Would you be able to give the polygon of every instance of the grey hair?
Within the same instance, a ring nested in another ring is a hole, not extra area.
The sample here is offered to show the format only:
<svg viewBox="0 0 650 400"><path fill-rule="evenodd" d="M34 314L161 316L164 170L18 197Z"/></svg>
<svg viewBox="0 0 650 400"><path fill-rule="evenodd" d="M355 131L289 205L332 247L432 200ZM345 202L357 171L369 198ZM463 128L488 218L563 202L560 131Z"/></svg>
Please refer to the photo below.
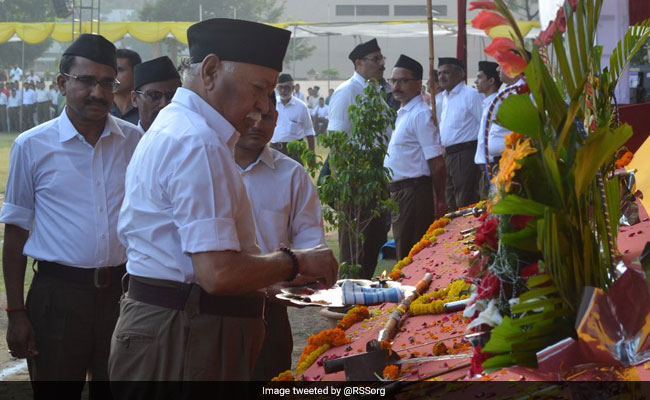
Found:
<svg viewBox="0 0 650 400"><path fill-rule="evenodd" d="M192 57L187 57L182 60L179 68L183 75L183 81L190 80L199 76L201 67L201 62L193 62ZM224 71L229 72L234 72L236 68L236 63L229 61L222 61Z"/></svg>

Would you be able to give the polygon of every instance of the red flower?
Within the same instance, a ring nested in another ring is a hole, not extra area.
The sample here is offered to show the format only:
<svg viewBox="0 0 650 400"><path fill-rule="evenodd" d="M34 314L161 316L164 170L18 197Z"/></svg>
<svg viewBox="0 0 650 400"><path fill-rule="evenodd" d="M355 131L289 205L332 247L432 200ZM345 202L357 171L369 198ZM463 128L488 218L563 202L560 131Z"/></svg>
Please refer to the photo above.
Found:
<svg viewBox="0 0 650 400"><path fill-rule="evenodd" d="M484 49L484 53L490 57L494 57L498 54L502 52L507 52L516 48L514 41L508 38L504 37L498 37L493 39L491 43Z"/></svg>
<svg viewBox="0 0 650 400"><path fill-rule="evenodd" d="M510 224L514 229L519 230L523 229L529 221L533 220L535 217L531 216L519 215L513 215L510 219Z"/></svg>
<svg viewBox="0 0 650 400"><path fill-rule="evenodd" d="M521 74L525 69L527 65L525 59L518 54L511 51L503 52L498 54L494 57L501 67L504 73L509 77L513 78Z"/></svg>
<svg viewBox="0 0 650 400"><path fill-rule="evenodd" d="M497 250L497 236L498 218L490 218L485 221L477 231L474 242L478 246L483 248L485 243L489 249L493 250Z"/></svg>
<svg viewBox="0 0 650 400"><path fill-rule="evenodd" d="M488 271L484 277L481 280L478 286L476 300L487 298L493 298L497 296L500 290L500 282L499 278L495 275L489 272Z"/></svg>
<svg viewBox="0 0 650 400"><path fill-rule="evenodd" d="M534 263L529 265L521 269L520 273L522 278L526 279L527 278L531 276L535 275L539 273L539 267L537 262Z"/></svg>
<svg viewBox="0 0 650 400"><path fill-rule="evenodd" d="M569 4L573 12L574 11L575 13L577 6L578 0L569 0Z"/></svg>
<svg viewBox="0 0 650 400"><path fill-rule="evenodd" d="M539 46L547 46L551 43L556 30L557 29L555 21L551 21L549 25L546 30L542 31L536 40L536 44Z"/></svg>
<svg viewBox="0 0 650 400"><path fill-rule="evenodd" d="M564 33L566 30L566 17L565 12L563 7L560 7L557 12L555 21L556 21L557 30L561 33Z"/></svg>
<svg viewBox="0 0 650 400"><path fill-rule="evenodd" d="M497 7L495 3L491 1L474 1L470 3L470 6L469 11L471 11L477 9L482 9L493 10L497 9Z"/></svg>
<svg viewBox="0 0 650 400"><path fill-rule="evenodd" d="M494 355L490 353L482 353L482 346L474 346L474 353L471 360L470 374L473 376L479 374L481 374L484 370L482 366L482 363L492 356Z"/></svg>
<svg viewBox="0 0 650 400"><path fill-rule="evenodd" d="M481 11L472 21L472 26L478 29L485 30L488 34L490 29L496 26L505 25L509 24L508 20L502 16L494 12L490 11Z"/></svg>

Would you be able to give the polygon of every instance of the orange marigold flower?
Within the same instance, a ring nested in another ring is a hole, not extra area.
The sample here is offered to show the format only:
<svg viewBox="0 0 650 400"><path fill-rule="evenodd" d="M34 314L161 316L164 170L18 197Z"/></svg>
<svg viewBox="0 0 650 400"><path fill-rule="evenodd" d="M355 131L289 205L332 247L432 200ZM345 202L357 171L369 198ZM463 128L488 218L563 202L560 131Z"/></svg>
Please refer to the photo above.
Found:
<svg viewBox="0 0 650 400"><path fill-rule="evenodd" d="M396 380L399 375L399 369L397 365L388 365L384 368L383 373L383 378L389 380Z"/></svg>
<svg viewBox="0 0 650 400"><path fill-rule="evenodd" d="M524 140L519 140L514 149L505 148L505 149L499 162L499 170L497 175L493 179L493 183L497 184L498 188L503 188L505 192L509 192L512 180L514 178L515 172L521 168L520 161L529 155L537 152L537 149L531 146L531 139L526 139Z"/></svg>
<svg viewBox="0 0 650 400"><path fill-rule="evenodd" d="M472 26L478 29L485 30L488 34L490 29L496 26L505 25L509 23L507 19L499 14L491 11L481 11L472 21Z"/></svg>
<svg viewBox="0 0 650 400"><path fill-rule="evenodd" d="M396 281L400 278L402 274L401 270L395 270L388 274L388 276L391 280Z"/></svg>
<svg viewBox="0 0 650 400"><path fill-rule="evenodd" d="M337 328L344 330L348 329L353 325L368 318L369 316L369 311L367 307L363 306L357 306L347 312L345 316L341 319L337 325Z"/></svg>
<svg viewBox="0 0 650 400"><path fill-rule="evenodd" d="M294 381L294 378L292 373L291 370L286 370L278 375L277 377L272 378L272 381Z"/></svg>
<svg viewBox="0 0 650 400"><path fill-rule="evenodd" d="M433 347L433 354L436 356L441 356L447 354L448 354L448 349L446 345L442 342L437 342Z"/></svg>
<svg viewBox="0 0 650 400"><path fill-rule="evenodd" d="M520 133L515 132L511 132L510 134L505 135L505 146L509 148L514 149L517 143L518 142L522 139L523 139L524 135Z"/></svg>
<svg viewBox="0 0 650 400"><path fill-rule="evenodd" d="M619 168L622 168L628 165L632 160L634 156L633 152L628 151L622 155L616 162L616 166Z"/></svg>
<svg viewBox="0 0 650 400"><path fill-rule="evenodd" d="M327 344L333 347L337 347L349 343L349 340L347 339L343 330L339 328L332 329L324 330L319 333L308 338L308 345L304 348L300 358L300 362L304 361L309 355L312 352L324 345Z"/></svg>

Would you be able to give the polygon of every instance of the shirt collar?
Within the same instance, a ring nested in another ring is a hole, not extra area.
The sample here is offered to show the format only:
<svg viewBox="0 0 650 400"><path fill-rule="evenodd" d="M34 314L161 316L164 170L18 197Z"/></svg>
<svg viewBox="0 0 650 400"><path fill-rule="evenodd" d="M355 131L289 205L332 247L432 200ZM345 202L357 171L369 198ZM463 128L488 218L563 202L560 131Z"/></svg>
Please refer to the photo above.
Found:
<svg viewBox="0 0 650 400"><path fill-rule="evenodd" d="M352 77L352 79L363 86L363 88L367 87L369 84L369 82L364 78L359 73L355 71Z"/></svg>
<svg viewBox="0 0 650 400"><path fill-rule="evenodd" d="M67 107L65 107L60 116L58 123L59 139L61 143L67 141L78 135L83 137L80 132L79 133L70 120L67 114ZM104 128L100 136L100 139L111 134L116 134L122 137L125 137L124 133L116 122L114 117L108 113Z"/></svg>
<svg viewBox="0 0 650 400"><path fill-rule="evenodd" d="M296 104L296 101L301 101L292 95L291 97L285 106L281 99L276 103L277 107L287 107L293 104Z"/></svg>
<svg viewBox="0 0 650 400"><path fill-rule="evenodd" d="M265 164L267 166L272 169L275 169L274 157L272 151L268 145L265 145L257 159L252 163L245 169L242 171L246 172L250 171L257 165L261 163Z"/></svg>
<svg viewBox="0 0 650 400"><path fill-rule="evenodd" d="M444 93L448 96L451 94L457 94L461 91L464 84L464 83L465 82L461 81L450 91L446 91L445 89Z"/></svg>
<svg viewBox="0 0 650 400"><path fill-rule="evenodd" d="M215 109L197 94L190 90L181 87L176 92L171 102L178 104L183 107L191 109L201 115L205 120L208 126L217 133L217 136L226 143L232 151L240 135L233 126Z"/></svg>
<svg viewBox="0 0 650 400"><path fill-rule="evenodd" d="M419 95L414 96L405 106L400 108L398 111L404 110L405 111L409 111L416 107L419 103L423 102L422 98L420 94L417 94Z"/></svg>

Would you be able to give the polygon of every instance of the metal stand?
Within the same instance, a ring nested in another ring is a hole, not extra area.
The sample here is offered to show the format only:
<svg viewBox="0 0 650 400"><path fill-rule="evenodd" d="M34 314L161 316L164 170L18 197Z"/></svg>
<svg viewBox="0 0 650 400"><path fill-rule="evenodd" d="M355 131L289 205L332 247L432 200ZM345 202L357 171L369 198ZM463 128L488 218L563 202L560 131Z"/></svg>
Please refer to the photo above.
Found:
<svg viewBox="0 0 650 400"><path fill-rule="evenodd" d="M100 34L100 22L101 0L72 0L73 11L72 22L72 38L73 42L81 33L87 33ZM83 25L84 21L91 23L88 30L84 32Z"/></svg>

